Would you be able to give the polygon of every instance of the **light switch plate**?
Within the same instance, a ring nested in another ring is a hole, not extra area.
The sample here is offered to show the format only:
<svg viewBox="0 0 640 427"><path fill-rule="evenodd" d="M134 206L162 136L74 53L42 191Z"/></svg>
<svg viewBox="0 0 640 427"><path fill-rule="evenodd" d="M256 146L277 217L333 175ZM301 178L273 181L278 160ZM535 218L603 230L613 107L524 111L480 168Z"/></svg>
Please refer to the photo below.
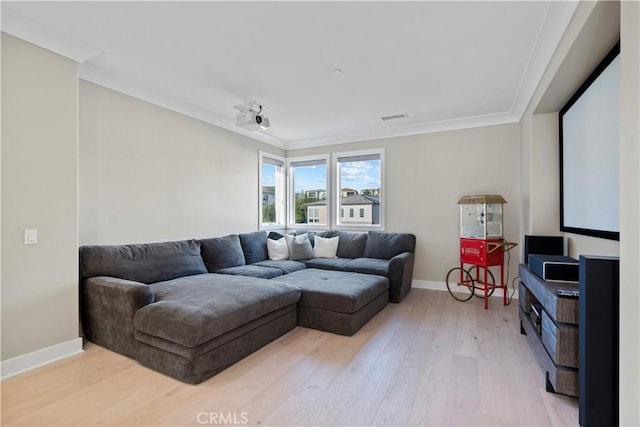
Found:
<svg viewBox="0 0 640 427"><path fill-rule="evenodd" d="M24 244L26 245L37 244L38 242L38 230L36 229L25 229L24 238Z"/></svg>

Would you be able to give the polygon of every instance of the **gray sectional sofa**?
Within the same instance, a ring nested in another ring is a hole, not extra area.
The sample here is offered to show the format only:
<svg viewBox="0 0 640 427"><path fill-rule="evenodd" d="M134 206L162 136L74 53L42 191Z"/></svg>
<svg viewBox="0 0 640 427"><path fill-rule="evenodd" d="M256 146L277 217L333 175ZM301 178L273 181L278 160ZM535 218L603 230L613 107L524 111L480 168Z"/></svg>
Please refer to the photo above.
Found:
<svg viewBox="0 0 640 427"><path fill-rule="evenodd" d="M135 359L144 365L183 381L194 384L203 381L299 325L351 336L390 301L399 302L410 290L416 237L406 233L353 233L329 231L317 234L323 237L339 237L337 258L315 258L299 260L269 260L266 233L256 232L208 239L114 246L84 246L80 248L81 309L84 335L90 341ZM316 235L308 232L311 241Z"/></svg>

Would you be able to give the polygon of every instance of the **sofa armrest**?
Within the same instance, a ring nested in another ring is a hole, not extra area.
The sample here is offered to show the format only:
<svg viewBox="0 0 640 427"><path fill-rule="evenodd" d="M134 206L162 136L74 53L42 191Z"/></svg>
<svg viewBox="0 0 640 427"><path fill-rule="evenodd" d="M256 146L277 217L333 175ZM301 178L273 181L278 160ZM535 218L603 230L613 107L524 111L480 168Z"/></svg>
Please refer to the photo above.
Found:
<svg viewBox="0 0 640 427"><path fill-rule="evenodd" d="M411 252L404 252L391 258L389 264L389 271L390 291L389 300L392 302L400 302L406 295L410 291L411 287L415 255Z"/></svg>
<svg viewBox="0 0 640 427"><path fill-rule="evenodd" d="M84 281L83 292L83 305L82 309L84 330L88 339L95 343L127 356L133 357L135 349L134 326L133 320L138 309L153 302L155 298L152 289L143 283L104 276L90 278Z"/></svg>

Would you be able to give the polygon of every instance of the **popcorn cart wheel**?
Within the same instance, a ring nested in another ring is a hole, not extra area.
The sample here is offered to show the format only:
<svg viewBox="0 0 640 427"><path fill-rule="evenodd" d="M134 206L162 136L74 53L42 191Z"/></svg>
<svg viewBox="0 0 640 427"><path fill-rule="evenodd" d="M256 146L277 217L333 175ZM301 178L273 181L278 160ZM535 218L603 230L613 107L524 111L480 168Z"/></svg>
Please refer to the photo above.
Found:
<svg viewBox="0 0 640 427"><path fill-rule="evenodd" d="M448 291L453 298L459 301L465 302L472 298L475 293L475 284L473 278L469 272L461 267L454 267L448 271L446 278L446 284Z"/></svg>

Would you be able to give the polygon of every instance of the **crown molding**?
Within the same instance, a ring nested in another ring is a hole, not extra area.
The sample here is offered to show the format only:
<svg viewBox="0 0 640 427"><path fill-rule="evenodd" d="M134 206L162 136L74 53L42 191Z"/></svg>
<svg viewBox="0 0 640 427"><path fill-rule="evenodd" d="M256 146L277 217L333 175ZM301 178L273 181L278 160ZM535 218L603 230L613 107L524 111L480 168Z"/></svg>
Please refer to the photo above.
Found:
<svg viewBox="0 0 640 427"><path fill-rule="evenodd" d="M334 136L325 138L311 139L298 142L289 142L286 147L287 150L309 148L347 143L399 137L433 133L504 124L515 123L521 119L511 112L509 112L495 114L432 122L417 124L401 127L347 135Z"/></svg>
<svg viewBox="0 0 640 427"><path fill-rule="evenodd" d="M3 2L1 12L1 31L18 38L73 60L79 63L82 63L91 58L98 56L103 53L100 49L63 34L59 33L20 14L14 11Z"/></svg>

